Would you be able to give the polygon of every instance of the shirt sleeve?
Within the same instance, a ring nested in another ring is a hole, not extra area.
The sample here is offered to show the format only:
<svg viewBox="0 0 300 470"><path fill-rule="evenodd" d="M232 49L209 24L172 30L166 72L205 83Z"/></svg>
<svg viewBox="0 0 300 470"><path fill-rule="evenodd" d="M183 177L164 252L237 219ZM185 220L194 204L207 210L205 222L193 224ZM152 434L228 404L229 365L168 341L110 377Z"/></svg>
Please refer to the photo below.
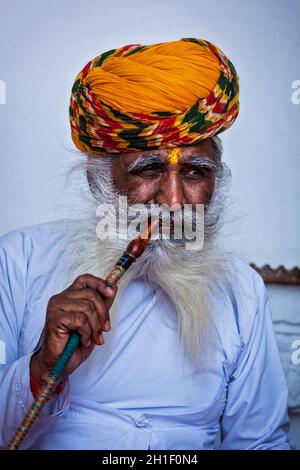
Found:
<svg viewBox="0 0 300 470"><path fill-rule="evenodd" d="M21 334L26 302L26 258L23 250L24 243L18 245L17 255L20 259L16 260L9 256L7 247L1 244L3 237L0 241L0 341L1 345L0 370L0 448L4 448L8 443L21 422L33 401L33 397L30 388L29 367L32 351L20 358L19 354L19 339ZM69 402L69 385L67 382L62 392L55 395L42 411L40 416L27 435L21 448L26 449L30 448L40 435L46 431L59 416L67 410ZM16 242L16 237L12 236L10 243ZM5 238L5 245L7 245L7 238Z"/></svg>
<svg viewBox="0 0 300 470"><path fill-rule="evenodd" d="M255 287L257 299L257 310L245 341L242 348L234 371L228 385L227 400L221 423L221 439L220 450L240 449L273 450L287 450L293 447L288 436L288 429L287 400L288 394L286 382L274 334L270 311L270 306L267 292L261 277L255 274Z"/></svg>

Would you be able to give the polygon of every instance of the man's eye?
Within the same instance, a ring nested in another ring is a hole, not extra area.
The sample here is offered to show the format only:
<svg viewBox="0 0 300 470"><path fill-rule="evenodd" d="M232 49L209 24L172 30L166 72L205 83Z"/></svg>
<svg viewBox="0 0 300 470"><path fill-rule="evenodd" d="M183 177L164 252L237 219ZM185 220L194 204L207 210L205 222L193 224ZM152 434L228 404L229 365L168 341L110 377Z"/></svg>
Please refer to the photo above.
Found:
<svg viewBox="0 0 300 470"><path fill-rule="evenodd" d="M152 165L139 170L137 170L130 173L144 178L153 178L157 177L161 174L162 170L160 165Z"/></svg>
<svg viewBox="0 0 300 470"><path fill-rule="evenodd" d="M193 168L188 170L187 169L184 173L184 176L188 177L188 178L196 180L197 179L201 179L208 178L210 172L208 169L202 168Z"/></svg>

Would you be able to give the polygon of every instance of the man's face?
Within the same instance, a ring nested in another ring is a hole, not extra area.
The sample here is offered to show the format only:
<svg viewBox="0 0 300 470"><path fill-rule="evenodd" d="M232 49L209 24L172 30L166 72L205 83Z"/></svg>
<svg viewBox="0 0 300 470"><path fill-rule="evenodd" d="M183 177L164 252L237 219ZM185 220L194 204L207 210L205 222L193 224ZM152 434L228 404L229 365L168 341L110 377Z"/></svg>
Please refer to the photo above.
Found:
<svg viewBox="0 0 300 470"><path fill-rule="evenodd" d="M133 152L120 154L113 162L113 179L118 191L122 194L127 195L129 203L143 203L166 204L170 206L178 203L181 207L185 204L208 204L213 194L215 177L214 175L215 163L213 159L213 147L211 139L207 139L196 145L188 147L180 147L176 149L165 149Z"/></svg>

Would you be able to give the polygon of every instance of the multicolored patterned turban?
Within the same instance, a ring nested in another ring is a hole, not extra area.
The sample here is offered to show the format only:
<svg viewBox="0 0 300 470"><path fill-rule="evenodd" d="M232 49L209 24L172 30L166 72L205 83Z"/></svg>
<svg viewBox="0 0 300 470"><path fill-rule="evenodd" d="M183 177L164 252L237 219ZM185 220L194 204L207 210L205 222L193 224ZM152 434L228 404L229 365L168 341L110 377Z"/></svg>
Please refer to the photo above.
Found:
<svg viewBox="0 0 300 470"><path fill-rule="evenodd" d="M207 41L193 38L185 38L177 41L145 46L139 45L129 45L103 53L88 63L76 78L72 91L70 106L70 121L73 141L79 150L97 155L106 152L113 153L176 147L196 144L202 140L213 136L230 127L236 119L239 109L239 80L234 66L219 48Z"/></svg>

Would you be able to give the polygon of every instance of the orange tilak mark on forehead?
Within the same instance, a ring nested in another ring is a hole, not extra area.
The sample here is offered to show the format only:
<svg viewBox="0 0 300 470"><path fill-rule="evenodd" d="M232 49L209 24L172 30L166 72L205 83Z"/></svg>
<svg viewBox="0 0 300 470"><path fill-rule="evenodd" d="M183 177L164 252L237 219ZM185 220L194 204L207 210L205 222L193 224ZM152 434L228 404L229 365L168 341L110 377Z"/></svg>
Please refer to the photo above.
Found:
<svg viewBox="0 0 300 470"><path fill-rule="evenodd" d="M177 147L178 148L174 148L168 153L167 162L169 164L178 164L180 160L181 149Z"/></svg>

